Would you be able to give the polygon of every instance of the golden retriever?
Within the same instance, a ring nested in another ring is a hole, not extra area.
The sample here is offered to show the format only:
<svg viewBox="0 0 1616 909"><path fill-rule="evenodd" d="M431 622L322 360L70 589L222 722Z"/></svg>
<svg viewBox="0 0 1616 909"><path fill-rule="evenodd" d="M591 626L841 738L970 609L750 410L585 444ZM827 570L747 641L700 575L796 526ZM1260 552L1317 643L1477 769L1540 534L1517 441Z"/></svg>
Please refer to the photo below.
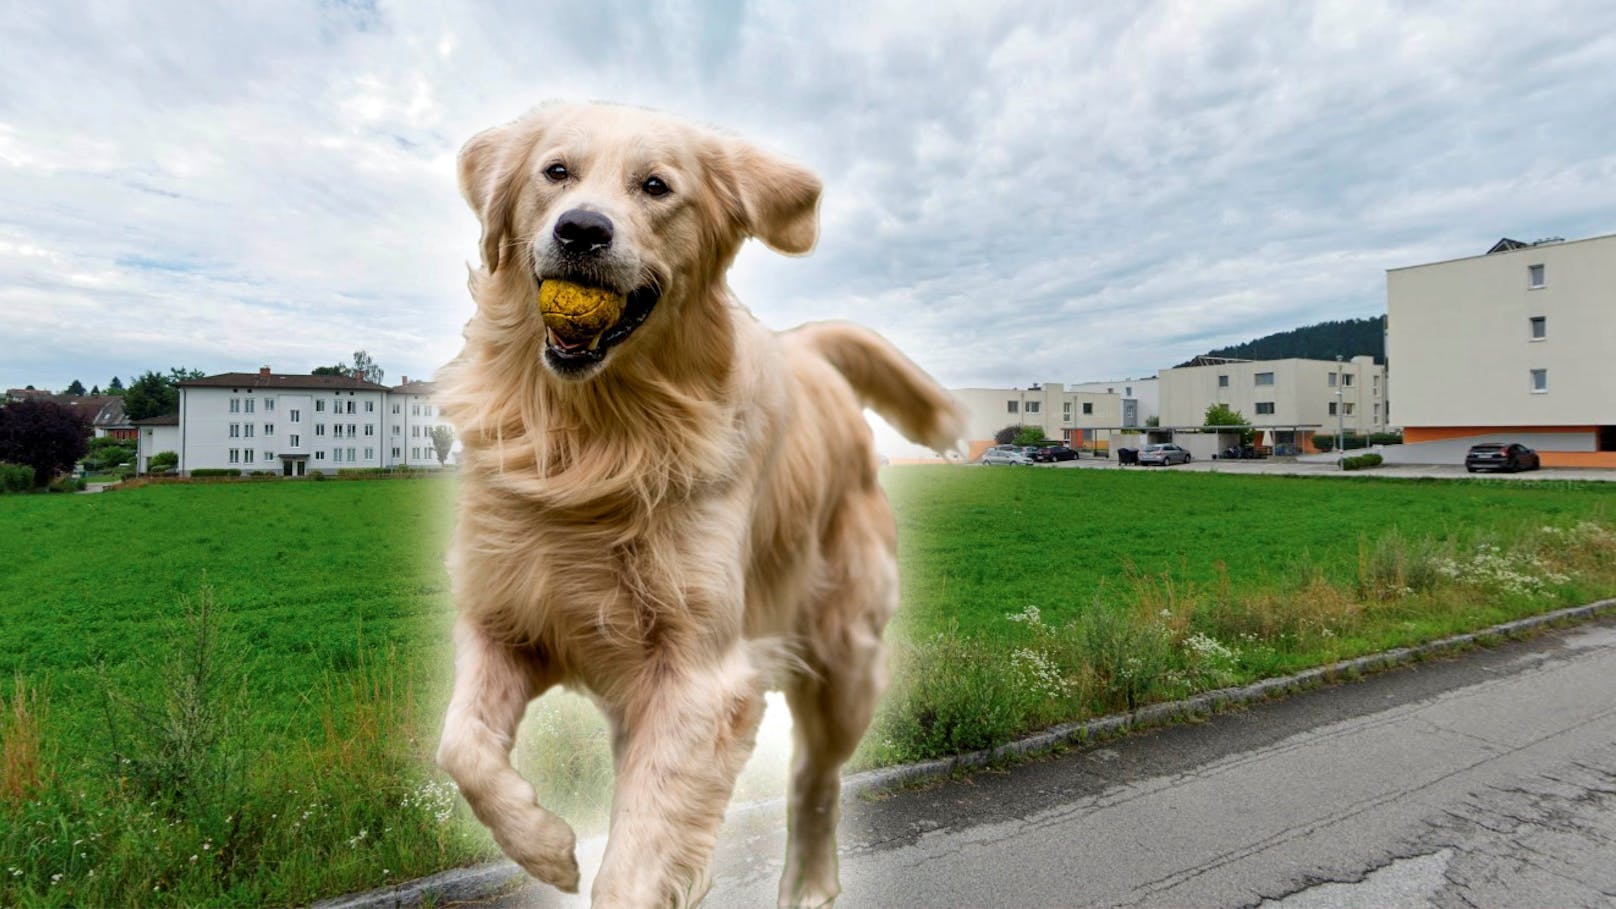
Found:
<svg viewBox="0 0 1616 909"><path fill-rule="evenodd" d="M897 602L894 517L877 482L877 460L861 405L873 406L910 438L939 450L954 448L962 427L959 407L934 381L877 335L852 325L821 323L778 334L762 326L729 293L725 273L747 236L785 254L806 254L817 240L820 182L810 171L730 136L648 111L609 105L550 105L470 139L459 156L460 186L482 225L482 265L469 276L476 307L461 354L443 371L442 401L465 446L457 521L448 564L458 607L454 689L437 758L504 851L531 875L569 892L580 882L571 827L541 806L509 757L527 703L556 683L585 690L609 719L616 776L608 842L591 897L596 906L651 907L698 904L709 888L708 865L735 779L751 750L768 686L783 687L795 723L788 854L779 894L781 906L829 906L839 893L835 839L841 770L866 728L885 683L883 629ZM546 279L626 294L622 317L584 345L548 330L534 302Z"/></svg>

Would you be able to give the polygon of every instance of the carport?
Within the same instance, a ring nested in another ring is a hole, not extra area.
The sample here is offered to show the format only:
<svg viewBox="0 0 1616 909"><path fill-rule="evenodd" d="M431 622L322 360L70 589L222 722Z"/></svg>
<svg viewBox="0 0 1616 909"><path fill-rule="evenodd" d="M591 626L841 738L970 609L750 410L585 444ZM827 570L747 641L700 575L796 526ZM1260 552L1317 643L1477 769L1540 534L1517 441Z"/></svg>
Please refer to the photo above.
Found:
<svg viewBox="0 0 1616 909"><path fill-rule="evenodd" d="M1254 433L1254 445L1282 456L1304 453L1307 449L1306 438L1324 428L1322 424L1246 424L1234 426L1230 425L1128 426L1081 427L1083 433L1108 433L1103 456L1110 457L1109 452L1120 447L1139 448L1147 444L1172 442L1186 449L1197 459L1210 459L1215 454L1240 443L1240 436L1247 431ZM1100 454L1102 450L1096 445L1091 449Z"/></svg>

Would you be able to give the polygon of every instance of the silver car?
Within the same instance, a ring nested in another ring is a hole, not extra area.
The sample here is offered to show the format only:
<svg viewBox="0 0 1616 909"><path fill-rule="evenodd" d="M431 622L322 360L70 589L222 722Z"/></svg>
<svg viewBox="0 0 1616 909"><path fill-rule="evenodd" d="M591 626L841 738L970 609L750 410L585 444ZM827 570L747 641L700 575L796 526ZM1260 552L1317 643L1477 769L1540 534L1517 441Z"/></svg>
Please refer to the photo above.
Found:
<svg viewBox="0 0 1616 909"><path fill-rule="evenodd" d="M1192 459L1188 451L1172 443L1147 444L1138 454L1138 464L1143 465L1159 465L1166 466L1187 463Z"/></svg>
<svg viewBox="0 0 1616 909"><path fill-rule="evenodd" d="M980 463L985 466L996 465L1029 466L1034 463L1023 451L1017 448L1005 447L996 447L988 450L980 457Z"/></svg>

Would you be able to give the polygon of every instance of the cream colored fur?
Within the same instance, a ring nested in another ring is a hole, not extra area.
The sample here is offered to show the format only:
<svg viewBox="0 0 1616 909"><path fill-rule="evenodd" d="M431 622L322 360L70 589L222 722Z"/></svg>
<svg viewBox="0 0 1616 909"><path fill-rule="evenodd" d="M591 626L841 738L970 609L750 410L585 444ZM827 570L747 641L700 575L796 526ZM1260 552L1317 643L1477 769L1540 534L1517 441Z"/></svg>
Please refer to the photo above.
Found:
<svg viewBox="0 0 1616 909"><path fill-rule="evenodd" d="M579 885L572 828L542 807L510 762L511 743L526 704L554 684L578 687L593 695L613 729L616 782L608 844L592 896L596 906L651 907L697 904L708 889L708 864L733 783L752 747L767 686L784 688L797 730L781 906L828 906L835 900L839 771L869 722L885 682L882 631L897 602L894 519L876 479L876 459L861 407L869 403L914 440L944 451L961 432L958 406L931 379L877 335L849 324L812 324L784 334L767 330L731 297L723 274L746 236L789 254L806 253L816 240L819 181L808 171L722 134L634 108L557 105L474 137L460 154L462 189L483 224L484 263L469 280L476 307L461 355L444 371L443 402L464 446L460 501L449 564L457 606L455 687L437 757L501 847L530 874L567 891ZM663 288L649 319L586 377L563 377L545 363L543 326L534 301L557 216L580 205L612 218L621 273ZM667 196L651 197L641 187L653 172L672 188ZM562 161L570 176L558 183L545 174Z"/></svg>

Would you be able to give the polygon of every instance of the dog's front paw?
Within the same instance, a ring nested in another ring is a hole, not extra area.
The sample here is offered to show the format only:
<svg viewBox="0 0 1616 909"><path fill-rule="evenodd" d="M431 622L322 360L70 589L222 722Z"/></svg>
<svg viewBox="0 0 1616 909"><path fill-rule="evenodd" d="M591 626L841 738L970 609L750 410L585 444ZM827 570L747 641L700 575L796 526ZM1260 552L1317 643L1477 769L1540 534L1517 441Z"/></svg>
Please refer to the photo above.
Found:
<svg viewBox="0 0 1616 909"><path fill-rule="evenodd" d="M496 840L506 854L530 875L567 893L578 893L581 874L575 854L576 838L571 826L554 814L532 805L528 810L496 832Z"/></svg>

